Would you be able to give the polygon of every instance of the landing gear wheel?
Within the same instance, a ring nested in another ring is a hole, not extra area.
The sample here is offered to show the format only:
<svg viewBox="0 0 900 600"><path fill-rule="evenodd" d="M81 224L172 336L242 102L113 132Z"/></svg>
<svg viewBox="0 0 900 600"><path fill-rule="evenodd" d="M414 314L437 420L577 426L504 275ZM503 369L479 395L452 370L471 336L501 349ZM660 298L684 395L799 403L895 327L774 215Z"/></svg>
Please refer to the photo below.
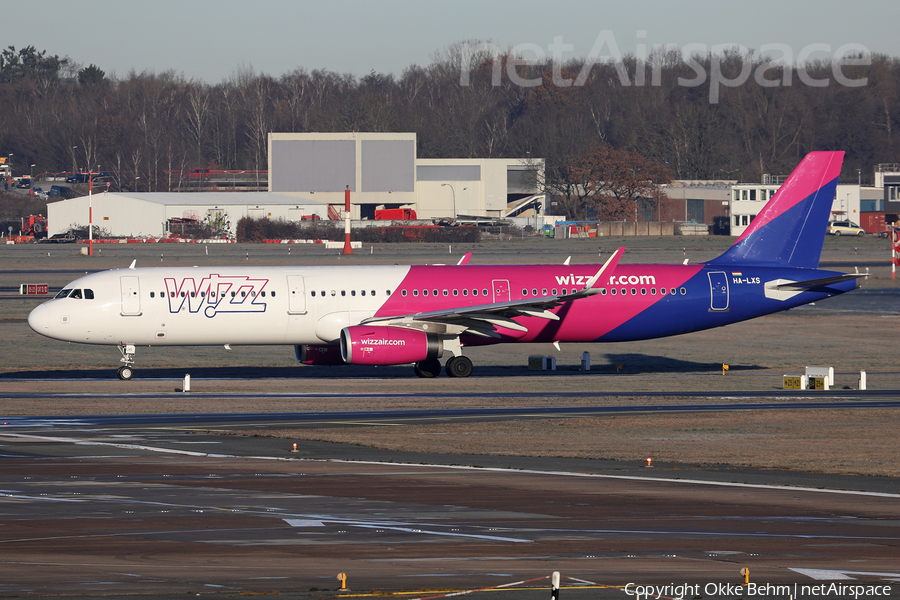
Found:
<svg viewBox="0 0 900 600"><path fill-rule="evenodd" d="M447 361L445 368L447 375L451 377L469 377L473 370L473 365L471 360L465 356L455 356Z"/></svg>
<svg viewBox="0 0 900 600"><path fill-rule="evenodd" d="M441 365L437 359L428 359L426 360L415 363L415 371L416 375L422 378L433 378L440 375Z"/></svg>
<svg viewBox="0 0 900 600"><path fill-rule="evenodd" d="M117 374L119 379L127 381L132 379L133 375L133 369L127 366L119 367Z"/></svg>

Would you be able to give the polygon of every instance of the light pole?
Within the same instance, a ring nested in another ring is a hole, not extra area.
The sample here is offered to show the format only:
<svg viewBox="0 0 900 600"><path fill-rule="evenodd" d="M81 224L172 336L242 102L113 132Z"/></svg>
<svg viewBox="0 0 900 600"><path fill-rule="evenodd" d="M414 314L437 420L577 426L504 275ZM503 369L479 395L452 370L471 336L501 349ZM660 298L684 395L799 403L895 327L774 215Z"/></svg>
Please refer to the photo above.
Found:
<svg viewBox="0 0 900 600"><path fill-rule="evenodd" d="M73 166L72 173L74 175L76 171L76 154L75 152L77 148L77 146L73 146L72 149Z"/></svg>
<svg viewBox="0 0 900 600"><path fill-rule="evenodd" d="M32 180L33 182L33 170L35 166L35 164L31 164L30 167L30 177Z"/></svg>
<svg viewBox="0 0 900 600"><path fill-rule="evenodd" d="M451 209L452 211L451 216L454 220L456 218L455 197L455 191L451 183L442 183L440 187L449 187L451 190Z"/></svg>

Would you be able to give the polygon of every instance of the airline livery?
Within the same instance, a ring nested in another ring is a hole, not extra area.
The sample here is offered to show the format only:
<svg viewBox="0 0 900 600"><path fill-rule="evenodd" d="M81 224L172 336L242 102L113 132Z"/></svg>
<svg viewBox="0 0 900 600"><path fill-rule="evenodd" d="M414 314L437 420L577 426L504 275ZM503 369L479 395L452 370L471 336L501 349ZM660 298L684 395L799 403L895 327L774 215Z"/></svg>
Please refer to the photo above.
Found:
<svg viewBox="0 0 900 600"><path fill-rule="evenodd" d="M461 352L465 346L515 342L618 342L663 337L717 327L796 307L855 289L859 275L817 269L843 157L843 152L817 152L807 155L747 229L724 254L702 265L618 264L625 248L620 248L602 265L469 266L467 254L457 265L406 266L134 268L97 272L77 279L29 314L28 323L34 331L49 338L79 343L117 346L122 354L119 379L133 378L136 345L293 345L298 361L309 365L334 364L391 365L413 363L418 377L438 377L443 356L449 377L469 377L473 362Z"/></svg>

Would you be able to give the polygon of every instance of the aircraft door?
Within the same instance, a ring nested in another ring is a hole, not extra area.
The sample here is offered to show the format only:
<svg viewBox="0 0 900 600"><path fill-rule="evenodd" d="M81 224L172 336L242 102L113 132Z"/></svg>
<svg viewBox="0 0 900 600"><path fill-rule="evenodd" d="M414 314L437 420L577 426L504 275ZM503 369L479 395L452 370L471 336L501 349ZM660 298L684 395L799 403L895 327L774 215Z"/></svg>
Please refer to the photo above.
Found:
<svg viewBox="0 0 900 600"><path fill-rule="evenodd" d="M511 300L509 280L492 280L493 296L493 303L506 302Z"/></svg>
<svg viewBox="0 0 900 600"><path fill-rule="evenodd" d="M725 272L709 272L708 276L710 284L711 300L710 311L727 311L729 307L729 289L727 276Z"/></svg>
<svg viewBox="0 0 900 600"><path fill-rule="evenodd" d="M307 314L304 277L297 275L287 275L288 289L288 297L289 303L288 314Z"/></svg>
<svg viewBox="0 0 900 600"><path fill-rule="evenodd" d="M121 314L124 316L138 316L141 314L140 293L139 278L136 276L120 276L121 302Z"/></svg>

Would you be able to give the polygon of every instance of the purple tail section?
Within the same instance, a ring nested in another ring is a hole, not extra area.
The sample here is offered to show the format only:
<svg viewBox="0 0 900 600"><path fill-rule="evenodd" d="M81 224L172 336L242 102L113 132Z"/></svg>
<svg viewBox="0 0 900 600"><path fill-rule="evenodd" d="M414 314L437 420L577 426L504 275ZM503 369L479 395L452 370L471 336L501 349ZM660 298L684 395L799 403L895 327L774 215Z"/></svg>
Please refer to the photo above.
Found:
<svg viewBox="0 0 900 600"><path fill-rule="evenodd" d="M743 264L788 265L800 268L818 268L819 261L844 154L844 152L812 152L806 156L731 248L709 264Z"/></svg>

